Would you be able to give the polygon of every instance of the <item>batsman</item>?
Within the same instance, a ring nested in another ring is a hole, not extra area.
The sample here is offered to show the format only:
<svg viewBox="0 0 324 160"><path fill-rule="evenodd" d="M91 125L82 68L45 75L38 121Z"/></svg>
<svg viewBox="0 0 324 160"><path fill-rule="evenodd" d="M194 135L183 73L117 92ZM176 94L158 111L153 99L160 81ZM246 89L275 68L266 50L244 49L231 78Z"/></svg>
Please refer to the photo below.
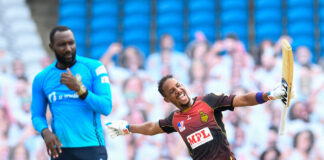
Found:
<svg viewBox="0 0 324 160"><path fill-rule="evenodd" d="M272 100L281 99L285 93L280 86L269 92L252 92L241 95L229 95L212 93L202 96L191 98L188 94L186 88L171 75L167 75L160 80L158 84L158 90L166 102L172 103L178 109L174 111L167 117L156 122L147 122L140 124L130 124L126 121L120 120L106 123L107 128L110 135L113 138L120 135L125 135L135 133L146 135L154 135L162 133L167 133L178 132L184 141L191 155L194 160L234 160L236 159L229 146L224 125L222 121L222 111L228 110L232 111L237 107L251 106L264 103L267 101Z"/></svg>

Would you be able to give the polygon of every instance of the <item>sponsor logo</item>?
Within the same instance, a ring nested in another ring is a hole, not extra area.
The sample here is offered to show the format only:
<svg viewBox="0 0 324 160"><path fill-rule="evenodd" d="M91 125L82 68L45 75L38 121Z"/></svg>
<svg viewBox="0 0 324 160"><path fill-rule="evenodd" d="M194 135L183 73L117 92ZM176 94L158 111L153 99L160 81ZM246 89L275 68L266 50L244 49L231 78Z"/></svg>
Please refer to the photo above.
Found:
<svg viewBox="0 0 324 160"><path fill-rule="evenodd" d="M55 92L53 92L49 94L48 97L49 102L52 103L58 101L60 101L64 99L76 99L80 97L75 93L76 94L58 94Z"/></svg>
<svg viewBox="0 0 324 160"><path fill-rule="evenodd" d="M180 132L182 132L186 129L184 125L184 121L180 121L178 124L178 128Z"/></svg>
<svg viewBox="0 0 324 160"><path fill-rule="evenodd" d="M207 122L209 117L207 116L209 115L201 111L199 113L200 115L200 119L202 123L206 123Z"/></svg>
<svg viewBox="0 0 324 160"><path fill-rule="evenodd" d="M102 74L106 74L107 72L104 66L105 65L103 65L99 66L96 70L96 75L98 76Z"/></svg>
<svg viewBox="0 0 324 160"><path fill-rule="evenodd" d="M110 83L108 76L104 76L102 77L101 78L101 83Z"/></svg>
<svg viewBox="0 0 324 160"><path fill-rule="evenodd" d="M214 139L213 138L213 137L211 133L209 128L207 127L206 127L202 129L193 133L188 136L187 135L187 140L189 143L192 149L194 149Z"/></svg>
<svg viewBox="0 0 324 160"><path fill-rule="evenodd" d="M282 96L281 101L286 105L287 104L288 94L288 84L285 79L282 79L282 89L283 89L285 93L286 94Z"/></svg>

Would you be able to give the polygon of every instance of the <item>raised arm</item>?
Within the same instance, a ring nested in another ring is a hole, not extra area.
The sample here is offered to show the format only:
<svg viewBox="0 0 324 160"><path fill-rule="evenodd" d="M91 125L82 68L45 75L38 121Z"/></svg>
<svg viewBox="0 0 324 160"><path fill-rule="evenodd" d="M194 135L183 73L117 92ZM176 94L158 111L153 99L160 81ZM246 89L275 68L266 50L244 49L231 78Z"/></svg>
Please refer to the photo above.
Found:
<svg viewBox="0 0 324 160"><path fill-rule="evenodd" d="M127 135L132 133L136 133L146 135L155 135L164 132L159 125L159 123L157 122L147 122L140 124L128 124L128 122L123 120L117 120L119 121L115 121L106 123L106 126L109 133L112 138L113 138L120 135Z"/></svg>
<svg viewBox="0 0 324 160"><path fill-rule="evenodd" d="M146 123L138 124L130 124L129 127L129 131L133 133L137 133L145 135L154 135L159 134L164 132L160 127L158 122L144 122Z"/></svg>
<svg viewBox="0 0 324 160"><path fill-rule="evenodd" d="M233 102L233 106L236 107L251 106L259 104L267 101L271 99L268 98L268 92L262 92L254 93L256 92L252 92L250 93L249 93L241 95L236 95L234 98ZM257 100L258 97L258 102Z"/></svg>

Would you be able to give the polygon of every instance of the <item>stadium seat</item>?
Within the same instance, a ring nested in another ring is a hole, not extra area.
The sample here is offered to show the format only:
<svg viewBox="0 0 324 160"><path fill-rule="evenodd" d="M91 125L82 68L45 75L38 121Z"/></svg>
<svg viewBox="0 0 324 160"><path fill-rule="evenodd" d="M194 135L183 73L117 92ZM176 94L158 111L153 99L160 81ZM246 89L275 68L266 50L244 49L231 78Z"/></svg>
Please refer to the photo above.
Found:
<svg viewBox="0 0 324 160"><path fill-rule="evenodd" d="M128 29L129 28L144 28L149 30L150 24L150 19L149 15L136 15L132 16L125 16L123 22L123 24L124 28Z"/></svg>
<svg viewBox="0 0 324 160"><path fill-rule="evenodd" d="M308 7L299 7L301 8L297 8L289 9L287 11L287 17L288 21L292 22L294 21L301 20L305 21L305 20L309 21L313 21L314 19L314 15L313 11L314 12L312 8L310 7L306 8Z"/></svg>
<svg viewBox="0 0 324 160"><path fill-rule="evenodd" d="M280 9L258 9L260 10L256 10L254 16L255 14L255 19L256 23L271 23L275 22L280 23L282 22L282 13Z"/></svg>
<svg viewBox="0 0 324 160"><path fill-rule="evenodd" d="M223 38L227 35L231 33L233 33L237 35L241 40L246 39L248 35L247 32L248 34L248 30L247 28L248 26L244 24L240 24L242 25L228 25L222 26L221 31L221 35Z"/></svg>
<svg viewBox="0 0 324 160"><path fill-rule="evenodd" d="M216 4L215 0L205 0L201 1L193 0L189 0L188 3L189 12L198 11L215 11L216 6L215 2Z"/></svg>
<svg viewBox="0 0 324 160"><path fill-rule="evenodd" d="M82 4L83 3L70 3L72 4L64 5L60 5L59 8L59 16L60 18L75 17L86 17L87 15L87 6Z"/></svg>
<svg viewBox="0 0 324 160"><path fill-rule="evenodd" d="M288 10L291 6L292 8L299 7L306 7L310 8L313 7L313 2L315 1L311 0L287 0L287 4Z"/></svg>
<svg viewBox="0 0 324 160"><path fill-rule="evenodd" d="M132 0L134 1L129 1L126 3L124 3L124 13L127 17L127 15L139 14L143 14L148 15L150 12L150 1L148 0Z"/></svg>
<svg viewBox="0 0 324 160"><path fill-rule="evenodd" d="M229 24L246 23L247 25L248 19L248 14L246 9L246 11L242 10L230 10L232 11L222 12L221 15L221 23L224 24Z"/></svg>
<svg viewBox="0 0 324 160"><path fill-rule="evenodd" d="M282 4L282 0L254 0L255 8L258 9L281 9Z"/></svg>
<svg viewBox="0 0 324 160"><path fill-rule="evenodd" d="M59 20L59 24L62 25L68 26L68 27L72 29L72 31L78 31L76 30L86 31L86 26L87 22L86 19L82 18L60 18Z"/></svg>
<svg viewBox="0 0 324 160"><path fill-rule="evenodd" d="M306 23L302 22L300 23L290 23L288 26L288 31L289 35L295 36L298 35L305 35L314 36L314 25L311 23Z"/></svg>
<svg viewBox="0 0 324 160"><path fill-rule="evenodd" d="M92 16L95 17L117 17L119 13L119 6L118 1L106 1L100 0L102 1L94 2L92 4Z"/></svg>
<svg viewBox="0 0 324 160"><path fill-rule="evenodd" d="M118 41L118 37L117 32L106 30L108 31L92 32L90 36L91 40L91 45L98 45L110 43Z"/></svg>
<svg viewBox="0 0 324 160"><path fill-rule="evenodd" d="M100 59L100 58L106 51L110 44L108 43L104 44L91 46L90 51L90 57L96 59Z"/></svg>
<svg viewBox="0 0 324 160"><path fill-rule="evenodd" d="M182 13L184 10L184 1L182 0L158 0L157 3L157 14L160 15L158 14L171 13Z"/></svg>
<svg viewBox="0 0 324 160"><path fill-rule="evenodd" d="M95 17L91 19L91 30L110 30L108 29L116 30L117 32L118 26L118 17L113 16L109 17L108 16L104 17Z"/></svg>
<svg viewBox="0 0 324 160"><path fill-rule="evenodd" d="M256 34L256 42L258 43L265 39L269 39L273 41L275 41L279 39L282 34L282 25L279 23L268 23L266 24L261 25L257 25L255 26Z"/></svg>
<svg viewBox="0 0 324 160"><path fill-rule="evenodd" d="M182 27L184 24L184 18L182 14L164 14L162 15L158 15L157 18L157 25L160 26L165 26L172 25Z"/></svg>
<svg viewBox="0 0 324 160"><path fill-rule="evenodd" d="M304 46L303 45L308 47L310 50L314 51L315 45L315 41L314 37L310 36L300 36L296 37L293 37L293 40L292 45L293 49L295 49L300 46Z"/></svg>
<svg viewBox="0 0 324 160"><path fill-rule="evenodd" d="M215 12L201 11L203 12L197 12L189 13L189 25L192 26L203 24L204 25L215 25L216 21L216 17Z"/></svg>
<svg viewBox="0 0 324 160"><path fill-rule="evenodd" d="M131 30L125 30L123 34L123 41L126 43L136 42L137 41L142 42L140 41L149 43L149 30L145 29L135 29Z"/></svg>
<svg viewBox="0 0 324 160"><path fill-rule="evenodd" d="M223 1L220 1L220 4L222 12L224 11L231 10L243 10L247 11L248 5L248 0L227 0Z"/></svg>

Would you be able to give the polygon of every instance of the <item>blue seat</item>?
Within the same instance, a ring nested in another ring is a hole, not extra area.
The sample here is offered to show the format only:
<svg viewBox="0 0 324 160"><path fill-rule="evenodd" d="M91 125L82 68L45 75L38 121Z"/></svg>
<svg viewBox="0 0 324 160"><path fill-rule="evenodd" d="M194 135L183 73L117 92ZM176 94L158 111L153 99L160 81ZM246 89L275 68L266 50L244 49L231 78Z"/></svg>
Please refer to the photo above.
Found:
<svg viewBox="0 0 324 160"><path fill-rule="evenodd" d="M157 14L170 13L182 13L184 10L184 4L183 0L158 0L157 3L156 8L157 6Z"/></svg>
<svg viewBox="0 0 324 160"><path fill-rule="evenodd" d="M160 26L166 26L171 25L180 26L182 27L184 23L184 21L183 14L164 14L162 15L158 15L157 18L157 25Z"/></svg>
<svg viewBox="0 0 324 160"><path fill-rule="evenodd" d="M220 1L221 10L223 11L232 10L242 9L243 10L247 10L248 6L248 1L246 0L226 0L224 1Z"/></svg>
<svg viewBox="0 0 324 160"><path fill-rule="evenodd" d="M282 13L280 9L260 9L255 11L255 19L256 23L263 23L276 22L281 23L282 21Z"/></svg>
<svg viewBox="0 0 324 160"><path fill-rule="evenodd" d="M95 17L101 17L99 16L107 17L105 16L112 17L117 17L119 13L119 6L118 1L112 1L114 2L107 1L109 2L103 1L101 2L97 2L92 4L92 16Z"/></svg>
<svg viewBox="0 0 324 160"><path fill-rule="evenodd" d="M246 9L246 11L240 10L235 10L231 11L223 12L221 15L221 23L227 24L229 23L233 24L231 23L247 23L248 21L248 14Z"/></svg>
<svg viewBox="0 0 324 160"><path fill-rule="evenodd" d="M205 34L206 38L210 41L214 41L216 36L216 27L214 26L207 25L205 26L201 25L203 26L198 26L190 28L189 31L189 39L192 40L195 38L195 34L197 31L201 31Z"/></svg>
<svg viewBox="0 0 324 160"><path fill-rule="evenodd" d="M224 37L229 34L232 33L236 34L241 40L244 39L246 39L248 35L248 31L247 24L246 25L242 24L240 25L236 24L238 25L223 25L221 29L221 36Z"/></svg>
<svg viewBox="0 0 324 160"><path fill-rule="evenodd" d="M276 9L281 9L282 4L282 0L254 0L255 8L258 9L271 9L269 8Z"/></svg>
<svg viewBox="0 0 324 160"><path fill-rule="evenodd" d="M184 39L184 31L182 27L175 27L171 26L168 26L164 27L158 27L157 30L157 39L160 39L162 35L167 34L173 35L171 36L173 37L175 41L183 41Z"/></svg>
<svg viewBox="0 0 324 160"><path fill-rule="evenodd" d="M215 12L201 11L203 12L194 12L189 14L189 25L192 26L202 24L206 25L207 24L211 25L215 25L216 21L216 17Z"/></svg>
<svg viewBox="0 0 324 160"><path fill-rule="evenodd" d="M287 6L288 8L293 7L309 7L309 8L313 7L313 5L314 1L312 0L287 0Z"/></svg>
<svg viewBox="0 0 324 160"><path fill-rule="evenodd" d="M87 4L87 0L59 0L59 5L63 5L74 4L79 4L86 5Z"/></svg>
<svg viewBox="0 0 324 160"><path fill-rule="evenodd" d="M298 36L296 37L292 37L293 39L292 45L293 49L295 49L299 47L300 46L307 46L310 50L314 50L315 46L315 41L314 37L310 36Z"/></svg>
<svg viewBox="0 0 324 160"><path fill-rule="evenodd" d="M142 0L144 1L131 1L124 3L124 13L125 15L142 14L149 14L150 12L150 8L151 10L150 6L150 4L151 6L150 1Z"/></svg>
<svg viewBox="0 0 324 160"><path fill-rule="evenodd" d="M314 36L314 24L307 22L306 23L302 22L300 23L289 23L288 27L288 31L289 35L295 36L298 35L307 35Z"/></svg>
<svg viewBox="0 0 324 160"><path fill-rule="evenodd" d="M73 32L75 39L76 43L81 45L85 45L86 43L86 32L78 31L74 31L76 32Z"/></svg>
<svg viewBox="0 0 324 160"><path fill-rule="evenodd" d="M304 20L313 21L314 17L314 12L312 8L300 7L301 8L297 8L289 9L287 11L287 18L289 22L291 22L299 20Z"/></svg>
<svg viewBox="0 0 324 160"><path fill-rule="evenodd" d="M131 30L124 30L123 35L123 42L128 43L139 41L140 42L145 42L149 43L149 39L150 37L149 33L150 31L146 29L135 29Z"/></svg>
<svg viewBox="0 0 324 160"><path fill-rule="evenodd" d="M324 4L322 8L321 6L322 9L319 10L319 13L320 21L323 23L322 21L324 21Z"/></svg>
<svg viewBox="0 0 324 160"><path fill-rule="evenodd" d="M150 25L150 19L149 15L135 15L133 16L125 16L123 22L124 28L144 28L149 29Z"/></svg>
<svg viewBox="0 0 324 160"><path fill-rule="evenodd" d="M71 17L86 17L87 15L87 9L86 5L78 4L79 3L74 4L75 3L71 4L65 5L60 5L59 8L59 14L60 18Z"/></svg>
<svg viewBox="0 0 324 160"><path fill-rule="evenodd" d="M279 39L282 34L282 25L277 23L267 23L269 24L259 25L255 26L256 34L256 39L257 43L265 39L269 39L273 41L275 41Z"/></svg>
<svg viewBox="0 0 324 160"><path fill-rule="evenodd" d="M106 51L111 43L105 43L107 44L95 45L91 46L90 51L90 57L96 59L100 59L102 56Z"/></svg>
<svg viewBox="0 0 324 160"><path fill-rule="evenodd" d="M75 32L76 31L84 31L85 33L87 24L86 21L86 19L82 18L60 18L59 21L59 25L64 25L68 27L73 31Z"/></svg>
<svg viewBox="0 0 324 160"><path fill-rule="evenodd" d="M118 36L117 32L113 31L101 31L99 32L92 32L90 36L91 41L91 45L98 45L105 44L115 42L119 41L118 40Z"/></svg>
<svg viewBox="0 0 324 160"><path fill-rule="evenodd" d="M116 30L117 32L118 26L118 17L110 16L112 17L104 17L96 18L92 18L91 23L91 30L99 30L103 29L104 30L109 29Z"/></svg>
<svg viewBox="0 0 324 160"><path fill-rule="evenodd" d="M199 1L195 0L189 0L188 4L189 12L196 11L215 11L216 6L215 3L216 3L215 0L203 0Z"/></svg>
<svg viewBox="0 0 324 160"><path fill-rule="evenodd" d="M76 44L76 49L77 47L76 51L77 49L77 55L86 57L87 56L87 52L86 47L87 46L83 45Z"/></svg>
<svg viewBox="0 0 324 160"><path fill-rule="evenodd" d="M324 22L320 23L319 27L321 35L321 37L324 37L324 23L322 23Z"/></svg>

